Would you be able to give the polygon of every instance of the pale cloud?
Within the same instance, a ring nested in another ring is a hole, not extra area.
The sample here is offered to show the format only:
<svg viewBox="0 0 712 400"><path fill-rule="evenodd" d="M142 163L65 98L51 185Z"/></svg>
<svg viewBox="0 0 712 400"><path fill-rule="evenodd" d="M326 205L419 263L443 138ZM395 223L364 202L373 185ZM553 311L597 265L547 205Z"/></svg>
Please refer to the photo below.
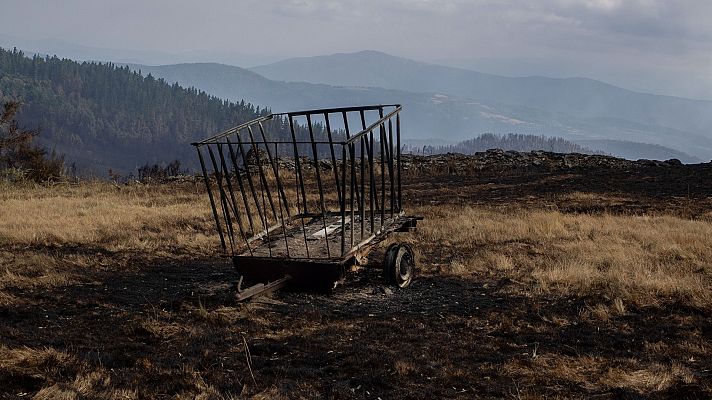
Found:
<svg viewBox="0 0 712 400"><path fill-rule="evenodd" d="M542 67L534 72L552 75L587 75L621 84L629 77L636 87L660 87L662 75L671 81L667 88L684 87L683 79L698 80L701 87L709 86L712 95L712 0L325 0L209 0L198 3L186 0L65 0L61 2L34 0L0 0L0 34L26 36L34 39L53 38L91 46L195 54L257 54L276 59L287 57L373 49L425 61L472 60L468 65L477 68L479 59L502 59L539 63ZM527 74L523 67L513 73Z"/></svg>

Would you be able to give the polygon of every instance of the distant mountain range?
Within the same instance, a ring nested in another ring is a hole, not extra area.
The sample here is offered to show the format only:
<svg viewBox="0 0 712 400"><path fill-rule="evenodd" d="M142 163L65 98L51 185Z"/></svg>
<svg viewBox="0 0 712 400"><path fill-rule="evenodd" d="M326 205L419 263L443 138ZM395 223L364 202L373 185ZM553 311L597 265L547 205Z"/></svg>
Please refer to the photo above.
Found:
<svg viewBox="0 0 712 400"><path fill-rule="evenodd" d="M235 101L241 99L279 111L314 107L395 102L404 104L404 128L411 139L464 140L488 132L501 134L516 133L557 136L617 155L633 158L679 158L687 162L712 159L712 102L633 92L597 81L583 78L557 79L537 77L511 78L422 63L371 51L355 53L291 59L249 70L221 64L180 64L161 66L129 65L134 69L186 86L193 86L219 97Z"/></svg>
<svg viewBox="0 0 712 400"><path fill-rule="evenodd" d="M685 162L709 161L712 147L712 103L636 93L587 79L561 80L542 78L508 78L425 64L372 52L288 60L252 70L221 64L180 64L161 66L130 65L126 68L45 57L29 58L19 52L0 51L0 99L19 99L25 102L20 117L23 126L42 128L40 140L45 145L67 155L67 160L87 169L104 173L109 167L126 174L146 162L195 161L189 142L264 113L264 106L276 111L367 104L400 103L404 105L403 120L404 143L433 144L454 143L476 137L484 133L507 134L511 133L564 138L590 149L628 158L679 159ZM327 83L313 83L306 80L321 80ZM476 96L479 86L483 95ZM276 78L267 78L254 71Z"/></svg>
<svg viewBox="0 0 712 400"><path fill-rule="evenodd" d="M122 174L136 172L136 168L148 163L166 163L179 159L183 166L194 167L196 159L195 151L189 143L264 114L262 110L245 103L230 103L195 89L187 89L150 77L143 77L125 67L120 68L110 64L78 63L67 59L34 57L29 58L19 51L6 51L0 48L0 103L10 100L21 101L22 106L17 117L21 126L31 129L39 128L39 143L64 155L68 165L73 164L80 172L106 176L109 169ZM286 129L279 130L282 125L274 121L274 129L286 135Z"/></svg>
<svg viewBox="0 0 712 400"><path fill-rule="evenodd" d="M583 78L557 79L538 77L511 78L413 61L374 51L291 59L251 69L268 78L286 81L298 81L336 85L373 86L407 91L441 93L472 99L487 104L503 104L546 112L553 126L560 122L564 131L598 139L641 142L673 147L705 159L712 158L712 102L634 92L594 80ZM513 117L528 122L538 123L525 113Z"/></svg>
<svg viewBox="0 0 712 400"><path fill-rule="evenodd" d="M462 69L423 63L373 51L290 59L251 69L270 79L286 81L296 81L334 85L378 87L415 92L442 93L486 102L528 107L553 113L564 113L578 118L593 119L623 120L651 126L663 126L691 132L709 129L712 125L712 101L692 100L675 97L638 93L586 78L559 79L540 77L505 77Z"/></svg>

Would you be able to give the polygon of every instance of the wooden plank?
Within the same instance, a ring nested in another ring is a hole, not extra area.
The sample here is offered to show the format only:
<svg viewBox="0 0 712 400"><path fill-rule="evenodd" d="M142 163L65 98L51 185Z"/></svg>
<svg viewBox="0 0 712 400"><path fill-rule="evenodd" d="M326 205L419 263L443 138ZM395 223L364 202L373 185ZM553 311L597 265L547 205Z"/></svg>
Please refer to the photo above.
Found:
<svg viewBox="0 0 712 400"><path fill-rule="evenodd" d="M309 238L309 240L324 240L328 235L332 235L332 233L338 233L341 228L341 222L331 224L323 228L312 234ZM350 217L345 217L344 227L347 228L350 226Z"/></svg>
<svg viewBox="0 0 712 400"><path fill-rule="evenodd" d="M248 288L244 289L240 288L242 280L238 283L238 286L235 298L238 301L242 301L258 295L269 293L284 287L291 278L288 274L282 278L272 282L265 284L259 283Z"/></svg>

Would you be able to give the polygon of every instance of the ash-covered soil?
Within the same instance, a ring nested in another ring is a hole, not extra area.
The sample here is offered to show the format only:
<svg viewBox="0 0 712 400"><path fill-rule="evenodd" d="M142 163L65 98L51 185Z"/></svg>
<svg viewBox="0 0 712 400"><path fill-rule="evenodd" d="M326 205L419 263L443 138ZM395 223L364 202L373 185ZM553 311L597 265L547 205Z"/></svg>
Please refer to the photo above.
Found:
<svg viewBox="0 0 712 400"><path fill-rule="evenodd" d="M207 260L185 263L137 261L132 271L86 272L82 282L46 291L12 292L25 301L19 306L0 308L0 349L43 348L61 349L68 357L48 356L40 362L24 359L0 360L0 399L27 398L48 387L38 398L339 398L349 399L504 398L703 399L712 397L712 318L709 310L668 303L655 307L627 307L626 312L605 321L581 317L590 306L613 299L534 293L519 282L496 276L455 277L436 274L422 275L405 291L384 286L379 270L366 268L354 273L330 295L284 291L247 303L236 304L231 297L236 274L226 260ZM407 158L404 179L407 204L413 207L467 205L493 207L543 208L576 213L669 214L689 218L709 218L712 207L712 165L621 161L604 157L492 152L469 157L457 155ZM650 388L644 395L628 386L611 384L624 371L649 371L626 378ZM438 264L435 253L420 255L420 264ZM81 395L82 380L92 381L92 396ZM682 378L656 371L687 371ZM601 196L592 199L576 193L593 193ZM378 267L379 257L375 255L371 266Z"/></svg>
<svg viewBox="0 0 712 400"><path fill-rule="evenodd" d="M381 285L380 271L364 269L330 295L284 291L246 304L234 304L230 284L236 275L224 262L146 268L142 273L96 276L93 282L32 296L32 305L3 310L0 331L5 347L40 346L69 349L80 357L71 361L48 360L46 369L37 373L0 375L0 398L20 398L54 382L72 381L75 376L99 369L108 375L107 396L122 389L134 390L137 398L189 398L202 392L194 372L220 396L279 398L468 398L543 397L634 399L643 398L630 389L608 387L598 382L615 367L629 368L637 364L694 364L697 381L691 385L682 381L644 398L710 398L712 363L693 350L686 354L669 351L647 352L647 344L663 342L673 348L676 343L700 343L692 336L712 338L712 315L685 307L635 309L606 322L580 320L580 315L594 299L523 295L515 281L424 276L402 291ZM590 385L581 385L576 376L541 374L541 360L552 359L551 368L564 369L560 363L582 359L590 359Z"/></svg>
<svg viewBox="0 0 712 400"><path fill-rule="evenodd" d="M562 154L539 151L525 153L491 150L470 156L455 154L426 156L404 156L404 179L408 186L404 188L409 204L428 205L434 206L452 204L467 205L531 207L557 209L563 212L643 214L668 214L692 218L698 218L712 212L712 163L682 164L676 160L661 161L645 160L631 161L603 155ZM600 195L595 201L586 201L571 195L579 193Z"/></svg>

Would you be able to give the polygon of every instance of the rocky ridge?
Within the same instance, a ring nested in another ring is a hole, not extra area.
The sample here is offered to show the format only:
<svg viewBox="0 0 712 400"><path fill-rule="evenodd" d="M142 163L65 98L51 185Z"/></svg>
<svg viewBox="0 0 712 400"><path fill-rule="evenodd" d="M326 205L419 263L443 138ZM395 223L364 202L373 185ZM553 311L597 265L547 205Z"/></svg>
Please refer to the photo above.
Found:
<svg viewBox="0 0 712 400"><path fill-rule="evenodd" d="M449 173L458 173L476 170L533 169L548 170L558 170L586 168L629 169L651 167L678 167L683 165L680 160L674 159L663 161L642 159L638 160L628 160L611 156L592 154L570 153L555 153L543 151L520 152L497 149L491 149L484 152L477 152L471 155L453 153L425 156L406 154L402 156L403 169L407 171L419 171L423 172L447 168Z"/></svg>

